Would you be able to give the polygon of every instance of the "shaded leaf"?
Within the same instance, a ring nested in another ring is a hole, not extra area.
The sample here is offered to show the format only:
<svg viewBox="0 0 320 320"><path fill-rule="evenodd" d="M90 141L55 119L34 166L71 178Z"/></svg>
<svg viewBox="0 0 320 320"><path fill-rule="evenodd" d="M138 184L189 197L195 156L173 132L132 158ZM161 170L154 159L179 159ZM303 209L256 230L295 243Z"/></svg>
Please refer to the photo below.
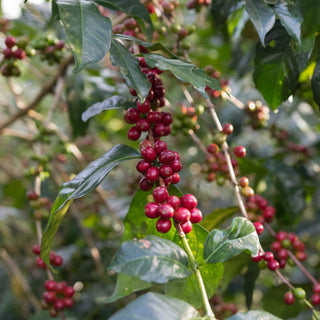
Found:
<svg viewBox="0 0 320 320"><path fill-rule="evenodd" d="M214 228L218 228L223 222L231 217L236 213L239 212L239 208L235 206L236 207L231 207L220 209L216 209L211 213L206 215L202 221L199 223L205 228L210 231L214 229Z"/></svg>
<svg viewBox="0 0 320 320"><path fill-rule="evenodd" d="M85 66L90 63L100 61L110 49L112 26L109 19L101 15L97 7L93 2L84 0L57 0L60 16L66 32L67 38L71 46L75 59L76 64L74 70L76 72L80 71Z"/></svg>
<svg viewBox="0 0 320 320"><path fill-rule="evenodd" d="M294 6L288 4L288 3L279 2L274 5L273 9L276 14L280 20L282 25L285 27L289 35L298 42L300 43L301 41L301 26L303 19L300 10Z"/></svg>
<svg viewBox="0 0 320 320"><path fill-rule="evenodd" d="M252 261L249 262L247 271L244 276L244 291L246 299L246 305L248 309L250 309L252 302L253 298L253 294L255 287L255 283L260 273L260 269L257 263Z"/></svg>
<svg viewBox="0 0 320 320"><path fill-rule="evenodd" d="M269 313L264 311L248 311L250 312L242 313L237 313L237 314L227 318L226 320L281 320L280 318L276 317ZM279 301L276 302L279 304Z"/></svg>
<svg viewBox="0 0 320 320"><path fill-rule="evenodd" d="M304 1L299 1L299 5L301 12L303 16L303 21L302 28L304 33L310 35L320 31L320 18L319 20L320 12L320 2L317 0L302 0Z"/></svg>
<svg viewBox="0 0 320 320"><path fill-rule="evenodd" d="M264 98L272 109L275 109L292 94L296 87L299 75L299 68L292 48L290 45L290 38L283 26L276 24L274 28L267 34L266 41L267 47L263 48L260 43L257 45L255 59L254 81L258 89L262 94Z"/></svg>
<svg viewBox="0 0 320 320"><path fill-rule="evenodd" d="M251 20L257 31L262 45L265 46L265 37L267 33L271 30L274 25L275 21L275 16L274 12L270 6L263 1L259 0L246 0L246 4L245 6Z"/></svg>
<svg viewBox="0 0 320 320"><path fill-rule="evenodd" d="M177 58L177 56L171 51L162 44L160 43L149 43L133 37L131 36L121 34L117 34L113 37L116 38L131 41L132 41L138 44L147 48L151 51L162 51L168 55L168 56L173 58Z"/></svg>
<svg viewBox="0 0 320 320"><path fill-rule="evenodd" d="M119 273L120 272L130 276L139 277L141 280L154 283L165 283L173 279L180 279L190 275L190 271L188 268L188 258L185 252L181 248L171 241L158 237L150 235L143 239L127 241L122 243L121 247L117 251L110 264L109 269Z"/></svg>
<svg viewBox="0 0 320 320"><path fill-rule="evenodd" d="M149 41L151 41L153 36L153 28L151 19L148 11L144 5L138 0L96 0L97 3L103 6L113 10L118 10L123 12L136 18L137 21L146 33ZM141 20L144 21L145 24L141 23Z"/></svg>
<svg viewBox="0 0 320 320"><path fill-rule="evenodd" d="M311 81L311 83L313 94L313 98L319 107L320 107L320 59L319 59L316 64L314 70Z"/></svg>
<svg viewBox="0 0 320 320"><path fill-rule="evenodd" d="M41 244L41 258L50 266L49 256L53 239L56 232L73 199L79 198L87 194L96 188L115 166L124 161L140 157L140 154L130 147L123 145L116 145L108 151L100 158L92 162L72 180L62 184L59 189L58 195L52 206L47 227L42 237Z"/></svg>
<svg viewBox="0 0 320 320"><path fill-rule="evenodd" d="M138 96L140 101L144 101L148 94L151 87L151 85L147 78L145 74L140 71L138 59L132 56L128 49L124 46L117 40L113 39L112 42L110 52L110 57L113 64L119 67L121 73L124 77L128 85L129 86L136 90Z"/></svg>
<svg viewBox="0 0 320 320"><path fill-rule="evenodd" d="M87 121L88 120L96 115L100 114L103 111L114 109L127 109L131 107L135 107L136 105L137 104L121 96L113 96L113 97L105 99L104 101L96 103L90 107L84 112L83 112L81 116L83 121Z"/></svg>
<svg viewBox="0 0 320 320"><path fill-rule="evenodd" d="M259 239L255 228L253 224L248 220L242 217L237 217L232 220L231 226L227 229L223 230L216 230L211 231L206 240L204 247L204 255L205 261L209 263L224 262L246 250L249 250L253 256L257 256L259 249Z"/></svg>
<svg viewBox="0 0 320 320"><path fill-rule="evenodd" d="M111 303L116 301L119 299L129 295L130 293L138 291L149 288L153 286L153 284L144 281L137 277L133 277L126 275L122 273L117 274L117 280L115 288L111 296L110 296L106 299L101 300L98 302L105 303Z"/></svg>
<svg viewBox="0 0 320 320"><path fill-rule="evenodd" d="M193 85L195 89L199 91L203 97L208 98L208 97L205 91L206 86L208 86L212 89L221 90L220 84L218 80L210 77L206 73L203 69L196 68L195 65L180 59L170 59L165 57L158 54L144 54L147 64L151 67L156 67L162 70L168 70L172 72L178 79L182 81L187 82Z"/></svg>
<svg viewBox="0 0 320 320"><path fill-rule="evenodd" d="M111 320L146 320L144 319L153 320L180 320L182 319L187 320L192 319L199 316L198 312L189 304L181 300L175 298L169 297L156 293L148 293L142 296L141 296L130 303L123 309L119 311L108 319Z"/></svg>

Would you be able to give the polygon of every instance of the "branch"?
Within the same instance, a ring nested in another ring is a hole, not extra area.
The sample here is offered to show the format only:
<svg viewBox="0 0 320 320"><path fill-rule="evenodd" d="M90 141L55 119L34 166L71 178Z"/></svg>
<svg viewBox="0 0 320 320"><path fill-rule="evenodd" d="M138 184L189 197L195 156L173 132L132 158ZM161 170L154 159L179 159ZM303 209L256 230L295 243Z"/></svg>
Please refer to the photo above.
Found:
<svg viewBox="0 0 320 320"><path fill-rule="evenodd" d="M21 109L14 114L7 120L1 124L0 125L0 135L2 131L2 130L7 127L14 123L15 121L24 116L31 110L37 106L40 102L48 93L52 91L52 90L56 84L59 78L65 74L69 65L73 62L73 56L69 54L63 61L60 65L56 74L51 81L44 85L40 92L37 95L32 102L29 103L25 108Z"/></svg>

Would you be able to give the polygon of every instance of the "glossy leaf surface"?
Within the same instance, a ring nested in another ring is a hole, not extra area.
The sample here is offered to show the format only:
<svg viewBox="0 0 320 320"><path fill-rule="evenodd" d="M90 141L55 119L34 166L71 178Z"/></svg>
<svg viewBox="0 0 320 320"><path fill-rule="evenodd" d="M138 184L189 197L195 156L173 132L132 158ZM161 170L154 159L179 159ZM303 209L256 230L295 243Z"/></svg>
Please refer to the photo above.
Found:
<svg viewBox="0 0 320 320"><path fill-rule="evenodd" d="M239 313L228 318L226 319L229 320L281 320L280 318L276 317L269 313L264 311L248 311L250 312L243 313Z"/></svg>

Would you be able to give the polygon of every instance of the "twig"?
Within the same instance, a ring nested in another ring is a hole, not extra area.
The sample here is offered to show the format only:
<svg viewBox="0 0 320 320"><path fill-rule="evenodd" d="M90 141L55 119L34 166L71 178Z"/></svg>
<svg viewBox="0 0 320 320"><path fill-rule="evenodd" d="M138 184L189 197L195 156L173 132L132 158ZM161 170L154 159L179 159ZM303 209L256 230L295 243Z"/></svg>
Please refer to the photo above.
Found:
<svg viewBox="0 0 320 320"><path fill-rule="evenodd" d="M64 75L67 70L68 66L73 62L73 56L69 54L63 61L60 65L56 74L51 81L44 85L40 92L37 95L32 102L22 109L18 111L14 114L7 120L1 124L0 125L0 133L1 133L3 129L9 126L15 122L15 121L24 116L31 110L37 106L40 102L48 93L52 91L53 88L56 84L59 78Z"/></svg>
<svg viewBox="0 0 320 320"><path fill-rule="evenodd" d="M11 136L23 139L29 142L31 142L33 139L33 135L30 134L26 132L22 132L22 131L11 128L4 128L2 132L3 135Z"/></svg>

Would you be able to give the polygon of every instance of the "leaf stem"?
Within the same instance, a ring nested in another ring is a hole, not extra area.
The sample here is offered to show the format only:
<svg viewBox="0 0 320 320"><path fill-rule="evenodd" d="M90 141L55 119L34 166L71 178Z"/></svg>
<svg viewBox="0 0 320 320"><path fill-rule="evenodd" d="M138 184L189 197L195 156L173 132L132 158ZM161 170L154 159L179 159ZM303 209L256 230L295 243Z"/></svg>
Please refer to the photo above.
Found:
<svg viewBox="0 0 320 320"><path fill-rule="evenodd" d="M182 230L179 224L175 225L175 226L178 232L180 238L183 244L185 250L187 254L190 265L193 272L194 272L200 289L202 301L205 312L207 318L211 320L217 320L211 308L207 294L203 280L198 266L197 262L194 257L188 242L184 232Z"/></svg>

